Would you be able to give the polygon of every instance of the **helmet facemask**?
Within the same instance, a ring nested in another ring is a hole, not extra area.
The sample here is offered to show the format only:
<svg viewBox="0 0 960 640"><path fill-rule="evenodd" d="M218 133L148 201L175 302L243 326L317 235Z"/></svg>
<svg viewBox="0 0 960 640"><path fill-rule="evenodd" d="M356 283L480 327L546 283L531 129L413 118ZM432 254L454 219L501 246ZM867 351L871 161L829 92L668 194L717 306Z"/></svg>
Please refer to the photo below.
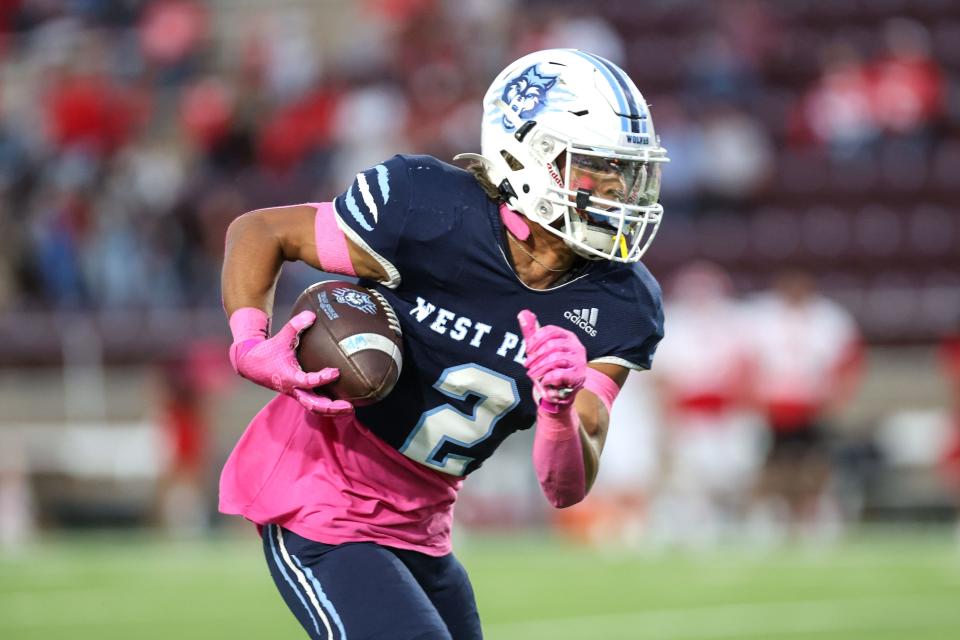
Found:
<svg viewBox="0 0 960 640"><path fill-rule="evenodd" d="M561 230L570 247L580 255L593 259L606 259L619 262L634 262L640 259L654 238L662 218L663 208L658 202L661 177L660 159L644 158L607 149L585 148L569 145L558 158L558 168L562 168L564 185L549 186L547 198L555 209L561 208Z"/></svg>

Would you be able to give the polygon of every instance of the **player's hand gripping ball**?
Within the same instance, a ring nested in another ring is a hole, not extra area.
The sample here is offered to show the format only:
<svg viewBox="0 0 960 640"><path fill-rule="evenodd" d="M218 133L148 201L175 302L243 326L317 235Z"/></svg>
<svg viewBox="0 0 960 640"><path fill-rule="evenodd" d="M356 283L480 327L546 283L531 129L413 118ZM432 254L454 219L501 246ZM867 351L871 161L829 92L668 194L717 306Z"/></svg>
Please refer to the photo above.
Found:
<svg viewBox="0 0 960 640"><path fill-rule="evenodd" d="M322 407L317 404L315 395L307 390L326 385L337 379L340 372L335 368L328 367L308 372L303 370L297 360L295 350L301 333L315 321L315 313L307 311L297 314L272 337L268 337L268 320L266 314L256 309L240 309L231 318L231 327L236 326L235 341L230 349L230 360L238 374L260 385L295 398L307 409L332 414L351 413L353 409L348 403L334 404L327 400L326 406Z"/></svg>
<svg viewBox="0 0 960 640"><path fill-rule="evenodd" d="M528 310L523 310L517 316L526 345L526 356L525 365L528 377L532 380L541 407L553 412L557 412L574 402L576 395L585 383L587 366L586 349L574 333L566 329L552 325L540 327L535 314Z"/></svg>
<svg viewBox="0 0 960 640"><path fill-rule="evenodd" d="M349 282L332 280L313 284L301 294L293 306L292 314L312 312L317 320L300 335L296 356L303 370L324 370L331 367L339 370L339 377L312 393L299 392L302 404L310 401L317 406L316 412L327 413L333 405L363 406L377 402L390 393L399 378L402 367L402 336L398 318L386 299L376 291Z"/></svg>

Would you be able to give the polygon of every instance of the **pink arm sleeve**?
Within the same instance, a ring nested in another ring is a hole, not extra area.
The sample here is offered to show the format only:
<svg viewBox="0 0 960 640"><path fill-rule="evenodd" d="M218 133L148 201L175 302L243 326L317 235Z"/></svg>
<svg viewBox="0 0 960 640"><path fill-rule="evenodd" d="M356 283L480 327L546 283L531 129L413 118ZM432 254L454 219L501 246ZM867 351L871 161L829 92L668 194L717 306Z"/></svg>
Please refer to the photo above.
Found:
<svg viewBox="0 0 960 640"><path fill-rule="evenodd" d="M538 411L536 432L533 449L533 463L536 474L544 494L554 507L563 508L580 502L586 496L586 478L578 414L571 405L554 414L543 407ZM609 414L614 400L620 391L618 385L607 375L587 367L585 387L598 396L605 406Z"/></svg>
<svg viewBox="0 0 960 640"><path fill-rule="evenodd" d="M620 389L616 382L606 375L594 369L588 367L584 387L599 397L605 406L609 415L612 408L612 404L619 393Z"/></svg>
<svg viewBox="0 0 960 640"><path fill-rule="evenodd" d="M586 494L586 483L578 413L571 405L556 413L552 413L541 407L537 415L537 424L533 448L533 465L540 485L545 496L554 507L561 508L570 506L582 500Z"/></svg>
<svg viewBox="0 0 960 640"><path fill-rule="evenodd" d="M311 203L317 210L315 221L315 239L319 261L324 271L350 276L357 276L349 254L349 250L345 236L336 223L334 205L330 202Z"/></svg>

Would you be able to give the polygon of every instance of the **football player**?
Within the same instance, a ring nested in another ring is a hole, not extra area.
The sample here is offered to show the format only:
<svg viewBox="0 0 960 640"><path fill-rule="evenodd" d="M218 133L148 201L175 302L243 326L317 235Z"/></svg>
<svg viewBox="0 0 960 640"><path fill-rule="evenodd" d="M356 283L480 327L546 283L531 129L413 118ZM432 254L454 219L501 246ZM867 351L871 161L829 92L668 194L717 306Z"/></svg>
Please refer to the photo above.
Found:
<svg viewBox="0 0 960 640"><path fill-rule="evenodd" d="M333 202L259 210L242 215L229 227L223 275L223 298L234 340L229 357L238 374L279 393L248 427L225 466L221 477L220 509L260 524L267 563L285 601L312 638L469 639L482 637L470 581L451 551L451 520L458 489L510 433L536 425L532 463L546 498L557 508L581 501L595 479L612 403L630 370L647 369L663 330L660 289L640 260L662 219L658 198L662 163L667 161L643 97L624 72L608 61L580 50L549 50L528 55L508 66L493 82L484 99L481 154L464 154L473 163L469 172L427 156L396 156L364 172ZM306 373L297 366L294 351L298 334L315 320L311 312L300 313L269 337L274 285L284 261L300 260L325 271L352 276L383 294L400 316L404 338L404 367L392 394L377 404L357 408L312 392L338 377L336 368Z"/></svg>

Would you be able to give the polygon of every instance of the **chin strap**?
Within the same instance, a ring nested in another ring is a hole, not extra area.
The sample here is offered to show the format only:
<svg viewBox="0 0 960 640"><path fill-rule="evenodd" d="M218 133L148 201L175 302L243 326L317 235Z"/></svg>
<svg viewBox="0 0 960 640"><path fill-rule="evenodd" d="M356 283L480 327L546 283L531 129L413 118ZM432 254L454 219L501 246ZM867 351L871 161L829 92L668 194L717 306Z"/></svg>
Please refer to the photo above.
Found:
<svg viewBox="0 0 960 640"><path fill-rule="evenodd" d="M529 236L531 232L529 226L522 216L514 211L505 203L501 203L499 210L502 222L509 232L515 236L519 241L525 241Z"/></svg>

